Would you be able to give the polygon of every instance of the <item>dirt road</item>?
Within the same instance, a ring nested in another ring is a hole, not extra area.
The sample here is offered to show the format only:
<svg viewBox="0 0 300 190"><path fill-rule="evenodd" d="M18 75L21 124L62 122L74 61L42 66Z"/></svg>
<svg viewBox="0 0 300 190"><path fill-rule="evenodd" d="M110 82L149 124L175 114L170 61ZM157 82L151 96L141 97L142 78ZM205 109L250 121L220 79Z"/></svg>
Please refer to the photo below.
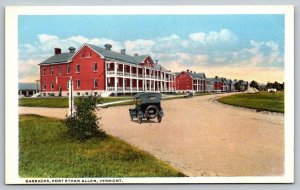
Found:
<svg viewBox="0 0 300 190"><path fill-rule="evenodd" d="M184 173L189 176L267 176L282 175L284 171L284 118L283 114L268 113L259 113L252 110L244 109L221 104L215 101L215 99L226 94L221 95L213 95L197 97L190 99L179 99L161 102L166 115L160 124L156 120L140 124L130 121L128 109L134 106L126 106L106 108L100 110L97 114L101 117L102 128L110 134L118 137L146 151L167 162ZM26 108L19 108L19 113L34 113L54 117L63 118L68 109Z"/></svg>

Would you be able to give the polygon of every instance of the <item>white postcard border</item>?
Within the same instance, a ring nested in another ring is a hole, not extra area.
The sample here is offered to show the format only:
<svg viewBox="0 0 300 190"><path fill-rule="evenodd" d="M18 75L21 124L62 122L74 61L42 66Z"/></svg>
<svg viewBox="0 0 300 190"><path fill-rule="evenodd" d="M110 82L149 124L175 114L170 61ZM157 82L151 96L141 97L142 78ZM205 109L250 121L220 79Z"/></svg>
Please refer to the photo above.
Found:
<svg viewBox="0 0 300 190"><path fill-rule="evenodd" d="M294 180L294 7L289 5L243 6L221 6L216 6L84 6L28 6L6 7L5 20L5 178L6 184L43 184L44 178L34 178L34 180L40 180L40 182L31 182L25 181L33 179L20 178L18 174L18 97L17 93L18 87L18 52L18 15L90 15L94 14L101 15L112 15L116 14L120 15L159 14L163 15L166 14L187 14L185 15L194 14L280 14L285 14L285 69L284 73L285 81L285 176L267 177L259 177L187 177L131 178L80 178L81 184L100 183L119 183L107 181L121 179L121 183L292 183ZM72 178L60 178L61 182L54 182L48 184L68 184L69 182L62 180L69 180ZM54 180L58 178L51 178L47 180ZM104 180L102 181L95 181L96 180Z"/></svg>

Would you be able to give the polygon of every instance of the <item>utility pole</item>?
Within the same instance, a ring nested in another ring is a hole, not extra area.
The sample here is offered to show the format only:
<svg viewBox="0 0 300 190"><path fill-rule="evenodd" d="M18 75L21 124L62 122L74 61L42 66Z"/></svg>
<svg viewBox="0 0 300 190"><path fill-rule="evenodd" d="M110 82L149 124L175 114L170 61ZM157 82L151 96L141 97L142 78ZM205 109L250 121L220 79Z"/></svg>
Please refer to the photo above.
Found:
<svg viewBox="0 0 300 190"><path fill-rule="evenodd" d="M73 82L71 77L69 81L68 80L68 84L69 100L69 111L68 115L70 118L70 116L72 117L74 113L74 103L73 88Z"/></svg>

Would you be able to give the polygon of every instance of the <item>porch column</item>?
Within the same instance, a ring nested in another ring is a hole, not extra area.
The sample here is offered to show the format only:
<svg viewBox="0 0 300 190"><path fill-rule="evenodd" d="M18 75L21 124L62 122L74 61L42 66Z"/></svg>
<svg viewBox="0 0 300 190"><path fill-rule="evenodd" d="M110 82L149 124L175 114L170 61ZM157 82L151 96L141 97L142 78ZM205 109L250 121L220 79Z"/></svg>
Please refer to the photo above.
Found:
<svg viewBox="0 0 300 190"><path fill-rule="evenodd" d="M125 65L123 63L123 80L122 78L123 82L123 92L125 92L125 76L124 78L125 74L124 76L125 71L124 68L125 70Z"/></svg>
<svg viewBox="0 0 300 190"><path fill-rule="evenodd" d="M142 68L142 77L143 75L142 84L142 88L144 92L145 90L145 77L144 68Z"/></svg>
<svg viewBox="0 0 300 190"><path fill-rule="evenodd" d="M199 90L199 79L197 77L197 93Z"/></svg>
<svg viewBox="0 0 300 190"><path fill-rule="evenodd" d="M167 74L165 72L164 74L164 91L166 91L166 85L167 87L166 78Z"/></svg>
<svg viewBox="0 0 300 190"><path fill-rule="evenodd" d="M163 80L162 82L163 78L163 74L164 73L160 72L160 90L162 93L163 89Z"/></svg>
<svg viewBox="0 0 300 190"><path fill-rule="evenodd" d="M132 94L132 78L130 78L130 91ZM130 64L130 77L132 77L132 66Z"/></svg>
<svg viewBox="0 0 300 190"><path fill-rule="evenodd" d="M107 68L107 64L109 63L105 62L105 91L108 91L108 83L107 70L108 66Z"/></svg>
<svg viewBox="0 0 300 190"><path fill-rule="evenodd" d="M114 62L114 68L115 74L114 81L115 85L114 83L115 87L114 85L115 91L116 93L117 91L117 83L118 85L117 81L118 77L117 79L117 64L118 63Z"/></svg>

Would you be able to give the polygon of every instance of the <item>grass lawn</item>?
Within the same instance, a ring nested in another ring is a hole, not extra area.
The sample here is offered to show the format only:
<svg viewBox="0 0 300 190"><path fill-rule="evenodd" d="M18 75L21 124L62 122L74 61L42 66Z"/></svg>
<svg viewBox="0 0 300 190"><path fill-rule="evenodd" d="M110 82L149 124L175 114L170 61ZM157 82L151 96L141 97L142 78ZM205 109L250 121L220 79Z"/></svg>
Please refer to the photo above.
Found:
<svg viewBox="0 0 300 190"><path fill-rule="evenodd" d="M19 126L19 175L22 177L38 177L53 178L64 177L68 178L91 177L144 177L185 176L164 162L157 159L151 155L134 147L119 139L114 137L108 136L103 140L95 138L82 142L71 138L65 135L66 128L61 120L34 115L20 115Z"/></svg>
<svg viewBox="0 0 300 190"><path fill-rule="evenodd" d="M68 98L64 97L51 97L47 98L20 98L19 101L19 106L36 107L42 107L61 108L68 108ZM101 98L101 101L104 103L112 102L117 101L131 99L130 97L104 97L106 98ZM77 99L75 96L75 104L76 106Z"/></svg>
<svg viewBox="0 0 300 190"><path fill-rule="evenodd" d="M220 98L220 99L217 100L222 103L243 107L255 109L259 111L267 111L284 113L284 92L279 91L275 93L261 92L254 94L247 94L241 93L243 94L237 94Z"/></svg>
<svg viewBox="0 0 300 190"><path fill-rule="evenodd" d="M19 101L19 106L36 107L41 107L60 108L68 108L68 98L64 97L50 97L46 98L20 98ZM101 102L103 103L107 103L116 101L127 100L133 99L133 97L127 96L120 96L118 97L105 97L101 98ZM130 102L125 102L117 104L111 105L109 107L114 106L131 105L135 102L131 101L128 101ZM196 93L195 96L209 95L211 93ZM172 99L183 98L179 96L177 97L164 98L163 100L170 100ZM77 99L75 96L75 104L76 106ZM179 95L181 94L176 94Z"/></svg>

